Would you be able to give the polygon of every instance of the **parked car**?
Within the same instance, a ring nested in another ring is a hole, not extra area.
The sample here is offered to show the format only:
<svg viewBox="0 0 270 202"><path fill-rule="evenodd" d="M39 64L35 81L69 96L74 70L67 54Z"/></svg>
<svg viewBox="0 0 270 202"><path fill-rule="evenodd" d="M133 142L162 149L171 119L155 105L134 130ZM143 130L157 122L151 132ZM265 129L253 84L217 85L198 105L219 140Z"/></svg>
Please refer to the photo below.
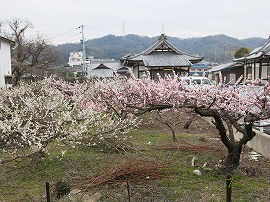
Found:
<svg viewBox="0 0 270 202"><path fill-rule="evenodd" d="M180 79L182 79L189 85L197 85L195 84L200 85L202 84L205 85L203 84L208 85L212 85L211 81L206 77L183 77Z"/></svg>

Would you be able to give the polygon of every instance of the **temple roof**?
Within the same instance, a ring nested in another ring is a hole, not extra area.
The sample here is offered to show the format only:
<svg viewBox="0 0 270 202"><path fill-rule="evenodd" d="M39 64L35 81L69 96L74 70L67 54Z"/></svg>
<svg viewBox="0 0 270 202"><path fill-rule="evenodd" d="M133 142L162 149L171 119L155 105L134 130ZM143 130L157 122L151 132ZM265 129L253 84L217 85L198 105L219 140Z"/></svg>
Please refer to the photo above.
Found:
<svg viewBox="0 0 270 202"><path fill-rule="evenodd" d="M263 45L254 49L248 54L247 53L244 57L233 60L235 61L240 61L248 59L255 59L265 56L270 56L270 37L269 37L266 43Z"/></svg>
<svg viewBox="0 0 270 202"><path fill-rule="evenodd" d="M138 54L128 55L125 56L121 59L132 61L143 61L146 66L190 66L193 64L191 63L196 63L202 61L203 57L192 55L179 50L168 41L166 36L163 34L161 34L157 41L153 42L150 46L150 47Z"/></svg>
<svg viewBox="0 0 270 202"><path fill-rule="evenodd" d="M239 62L227 62L229 63L225 63L212 67L214 68L209 69L208 72L218 72L222 70L236 67L243 67L243 63Z"/></svg>
<svg viewBox="0 0 270 202"><path fill-rule="evenodd" d="M105 60L96 60L92 62L90 68L91 70L98 69L111 69L115 71L116 70L120 68L121 66L121 65L119 61Z"/></svg>

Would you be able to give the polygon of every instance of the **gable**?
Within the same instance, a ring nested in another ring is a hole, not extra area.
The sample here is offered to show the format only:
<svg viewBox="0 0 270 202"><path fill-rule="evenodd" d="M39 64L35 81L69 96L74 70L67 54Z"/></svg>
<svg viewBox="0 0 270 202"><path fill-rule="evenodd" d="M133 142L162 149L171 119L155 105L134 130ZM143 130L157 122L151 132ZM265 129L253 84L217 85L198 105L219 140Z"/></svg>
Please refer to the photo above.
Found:
<svg viewBox="0 0 270 202"><path fill-rule="evenodd" d="M185 54L179 50L170 43L167 40L166 36L163 34L162 34L157 41L154 42L149 48L142 52L143 55L147 55L152 53L155 52L174 52L180 55Z"/></svg>
<svg viewBox="0 0 270 202"><path fill-rule="evenodd" d="M174 51L175 52L169 45L164 42L160 43L153 51L158 51L156 52L161 51Z"/></svg>
<svg viewBox="0 0 270 202"><path fill-rule="evenodd" d="M101 64L94 69L110 69L110 68L103 64Z"/></svg>

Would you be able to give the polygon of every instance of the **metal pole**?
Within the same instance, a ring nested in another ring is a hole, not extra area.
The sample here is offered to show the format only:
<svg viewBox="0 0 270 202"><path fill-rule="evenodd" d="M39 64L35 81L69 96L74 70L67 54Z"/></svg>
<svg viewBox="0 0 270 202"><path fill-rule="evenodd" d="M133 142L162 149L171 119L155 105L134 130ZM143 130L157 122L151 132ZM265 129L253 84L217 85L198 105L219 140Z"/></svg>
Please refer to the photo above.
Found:
<svg viewBox="0 0 270 202"><path fill-rule="evenodd" d="M51 202L50 197L50 191L49 182L46 182L46 192L47 202Z"/></svg>
<svg viewBox="0 0 270 202"><path fill-rule="evenodd" d="M82 46L83 58L83 66L82 68L83 72L83 76L86 76L86 58L85 49L85 45L84 30L84 25L82 25L78 28L81 28L82 32L81 30L82 37L81 42L82 42Z"/></svg>
<svg viewBox="0 0 270 202"><path fill-rule="evenodd" d="M230 174L228 174L226 178L226 202L231 202L232 187L232 175Z"/></svg>
<svg viewBox="0 0 270 202"><path fill-rule="evenodd" d="M128 195L128 202L131 202L130 187L129 184L127 177L126 179L126 184ZM125 176L126 178L126 175Z"/></svg>

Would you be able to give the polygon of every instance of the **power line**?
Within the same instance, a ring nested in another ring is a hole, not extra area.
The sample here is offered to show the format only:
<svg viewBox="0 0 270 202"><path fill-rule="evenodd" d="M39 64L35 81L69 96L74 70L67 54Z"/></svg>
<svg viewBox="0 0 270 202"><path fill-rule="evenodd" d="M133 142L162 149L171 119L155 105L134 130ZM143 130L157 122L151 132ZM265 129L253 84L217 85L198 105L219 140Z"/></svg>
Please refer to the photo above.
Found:
<svg viewBox="0 0 270 202"><path fill-rule="evenodd" d="M78 29L74 29L67 31L56 35L50 36L49 39L54 38L56 38L63 35L77 30Z"/></svg>
<svg viewBox="0 0 270 202"><path fill-rule="evenodd" d="M74 38L80 35L80 33L77 33L73 35L62 39L61 40L57 40L57 44L58 44L69 39Z"/></svg>
<svg viewBox="0 0 270 202"><path fill-rule="evenodd" d="M121 32L119 33L113 32L110 30L97 29L93 28L89 28L88 26L84 26L85 32L85 33L89 33L93 34L94 30L95 32L99 32L104 33L104 35L112 34L117 36L121 36Z"/></svg>

